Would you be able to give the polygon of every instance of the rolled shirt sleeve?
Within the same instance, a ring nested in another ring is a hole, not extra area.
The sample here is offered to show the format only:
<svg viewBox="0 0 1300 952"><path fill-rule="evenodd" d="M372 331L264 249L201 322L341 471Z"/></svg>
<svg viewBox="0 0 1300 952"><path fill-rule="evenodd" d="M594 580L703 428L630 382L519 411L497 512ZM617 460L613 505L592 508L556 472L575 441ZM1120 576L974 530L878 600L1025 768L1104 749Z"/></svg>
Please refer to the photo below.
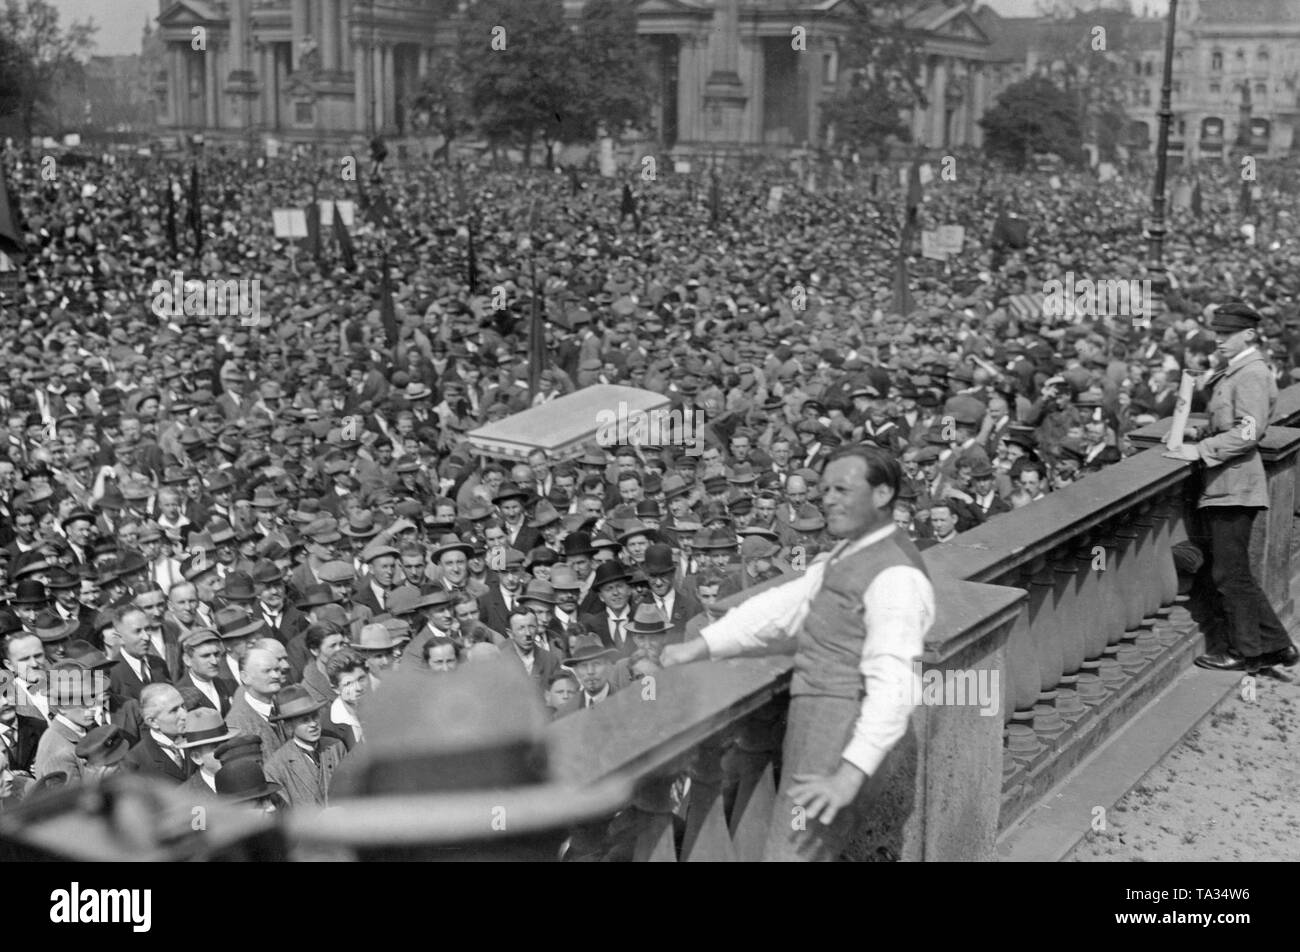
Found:
<svg viewBox="0 0 1300 952"><path fill-rule="evenodd" d="M906 732L913 705L921 695L920 674L915 664L923 653L925 635L933 625L935 613L934 590L928 578L919 570L910 566L894 566L880 573L863 594L866 633L859 669L864 680L865 694L851 738L843 753L843 758L868 775L874 774L888 752Z"/></svg>
<svg viewBox="0 0 1300 952"><path fill-rule="evenodd" d="M813 595L820 585L824 566L816 563L803 575L779 586L763 591L730 610L724 617L700 630L708 647L710 659L717 660L745 655L793 653L797 633L806 615Z"/></svg>

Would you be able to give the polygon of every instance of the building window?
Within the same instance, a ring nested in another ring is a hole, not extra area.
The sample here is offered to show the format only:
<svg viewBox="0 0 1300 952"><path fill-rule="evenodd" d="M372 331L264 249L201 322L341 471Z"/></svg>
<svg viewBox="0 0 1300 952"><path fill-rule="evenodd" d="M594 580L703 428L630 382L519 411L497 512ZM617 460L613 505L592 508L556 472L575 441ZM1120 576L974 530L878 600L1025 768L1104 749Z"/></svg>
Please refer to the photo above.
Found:
<svg viewBox="0 0 1300 952"><path fill-rule="evenodd" d="M1152 98L1151 95L1151 90L1147 87L1143 87L1141 93L1141 101L1143 106L1150 106Z"/></svg>
<svg viewBox="0 0 1300 952"><path fill-rule="evenodd" d="M1269 53L1267 48L1261 47L1257 53L1257 60L1261 62L1267 62L1269 59Z"/></svg>
<svg viewBox="0 0 1300 952"><path fill-rule="evenodd" d="M837 83L837 69L836 54L833 52L827 52L823 54L823 83L829 85Z"/></svg>
<svg viewBox="0 0 1300 952"><path fill-rule="evenodd" d="M314 104L309 100L301 100L294 103L294 120L296 124L312 124L314 121Z"/></svg>
<svg viewBox="0 0 1300 952"><path fill-rule="evenodd" d="M1246 57L1245 50L1241 48L1238 48L1235 53L1237 61L1244 61Z"/></svg>
<svg viewBox="0 0 1300 952"><path fill-rule="evenodd" d="M1184 138L1186 134L1186 122L1185 118L1179 118L1176 123L1177 127L1177 136L1180 138Z"/></svg>
<svg viewBox="0 0 1300 952"><path fill-rule="evenodd" d="M1213 51L1211 57L1211 69L1214 71L1222 71L1223 67L1223 54L1219 51Z"/></svg>
<svg viewBox="0 0 1300 952"><path fill-rule="evenodd" d="M1182 89L1181 81L1175 81L1171 83L1172 94L1176 96L1181 95Z"/></svg>
<svg viewBox="0 0 1300 952"><path fill-rule="evenodd" d="M1221 92L1221 83L1214 82L1209 84L1209 91L1211 95L1219 95Z"/></svg>
<svg viewBox="0 0 1300 952"><path fill-rule="evenodd" d="M1152 61L1147 61L1144 65L1144 72L1146 76L1151 76L1153 72L1153 65Z"/></svg>
<svg viewBox="0 0 1300 952"><path fill-rule="evenodd" d="M1257 83L1254 89L1254 93L1257 100L1263 100L1267 94L1267 85L1264 83Z"/></svg>
<svg viewBox="0 0 1300 952"><path fill-rule="evenodd" d="M1135 75L1141 76L1143 69L1143 63L1140 61L1134 61Z"/></svg>

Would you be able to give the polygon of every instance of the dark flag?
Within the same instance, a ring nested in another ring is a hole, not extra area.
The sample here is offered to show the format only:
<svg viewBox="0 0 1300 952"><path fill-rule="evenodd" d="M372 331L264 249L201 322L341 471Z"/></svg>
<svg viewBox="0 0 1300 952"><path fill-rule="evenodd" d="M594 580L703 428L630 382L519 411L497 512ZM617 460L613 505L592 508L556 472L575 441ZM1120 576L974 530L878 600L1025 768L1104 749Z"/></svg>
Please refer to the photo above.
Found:
<svg viewBox="0 0 1300 952"><path fill-rule="evenodd" d="M201 258L202 252L202 216L199 172L197 162L192 165L190 185L189 204L189 225L193 232L196 258Z"/></svg>
<svg viewBox="0 0 1300 952"><path fill-rule="evenodd" d="M528 380L530 401L536 396L540 388L540 378L546 358L546 345L539 288L537 283L536 262L535 233L537 229L537 204L534 200L529 216L528 226L531 297L528 351Z"/></svg>
<svg viewBox="0 0 1300 952"><path fill-rule="evenodd" d="M392 286L387 251L383 251L381 260L380 315L389 347L395 347L398 342L398 330L392 292Z"/></svg>
<svg viewBox="0 0 1300 952"><path fill-rule="evenodd" d="M914 226L917 222L919 215L919 210L923 195L920 177L920 163L918 159L913 161L908 174L908 181L906 202L908 226Z"/></svg>
<svg viewBox="0 0 1300 952"><path fill-rule="evenodd" d="M576 166L569 166L569 174L571 186L571 192L574 196L578 195L582 188L582 186Z"/></svg>
<svg viewBox="0 0 1300 952"><path fill-rule="evenodd" d="M477 263L475 240L475 231L472 217L467 224L468 236L467 263L467 272L469 293L476 296L478 288Z"/></svg>
<svg viewBox="0 0 1300 952"><path fill-rule="evenodd" d="M720 184L716 172L711 177L709 202L710 200L710 224L716 226L719 222L721 215L721 201Z"/></svg>
<svg viewBox="0 0 1300 952"><path fill-rule="evenodd" d="M873 171L871 178L871 196L876 197L878 193L878 179L879 177L878 172Z"/></svg>
<svg viewBox="0 0 1300 952"><path fill-rule="evenodd" d="M355 249L349 232L343 220L337 203L333 203L333 231L339 247L344 267L351 272L356 270Z"/></svg>
<svg viewBox="0 0 1300 952"><path fill-rule="evenodd" d="M305 210L307 233L307 248L319 266L323 261L323 252L321 230L321 220L319 202L314 198Z"/></svg>
<svg viewBox="0 0 1300 952"><path fill-rule="evenodd" d="M25 257L27 252L14 209L10 202L6 180L2 169L0 169L0 251L15 259Z"/></svg>
<svg viewBox="0 0 1300 952"><path fill-rule="evenodd" d="M178 255L177 214L177 205L175 191L175 183L169 179L167 186L167 207L166 226L170 252L174 260Z"/></svg>
<svg viewBox="0 0 1300 952"><path fill-rule="evenodd" d="M620 223L629 215L633 218L634 226L639 230L639 217L635 198L628 184L624 183L622 191L622 195L620 209Z"/></svg>
<svg viewBox="0 0 1300 952"><path fill-rule="evenodd" d="M1194 183L1191 199L1191 211L1196 218L1200 218L1203 211L1203 199L1199 180Z"/></svg>
<svg viewBox="0 0 1300 952"><path fill-rule="evenodd" d="M1029 223L1025 219L1004 214L1000 214L995 223L991 238L991 246L996 250L1012 249L1022 250L1028 247Z"/></svg>
<svg viewBox="0 0 1300 952"><path fill-rule="evenodd" d="M907 263L905 250L900 247L896 260L893 295L893 309L895 313L906 317L912 310Z"/></svg>
<svg viewBox="0 0 1300 952"><path fill-rule="evenodd" d="M1242 215L1249 215L1252 209L1252 182L1244 179L1241 184L1239 204L1239 209Z"/></svg>
<svg viewBox="0 0 1300 952"><path fill-rule="evenodd" d="M364 182L364 174L356 178L358 196L357 200L358 206L363 215L367 217L369 216L371 206Z"/></svg>

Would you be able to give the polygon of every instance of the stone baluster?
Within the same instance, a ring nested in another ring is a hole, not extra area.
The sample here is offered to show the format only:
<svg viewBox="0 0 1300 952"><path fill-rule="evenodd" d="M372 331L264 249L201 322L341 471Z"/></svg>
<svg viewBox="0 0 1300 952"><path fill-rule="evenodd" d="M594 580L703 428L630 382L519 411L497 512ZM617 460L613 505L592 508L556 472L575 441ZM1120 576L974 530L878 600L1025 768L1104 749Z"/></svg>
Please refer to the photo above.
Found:
<svg viewBox="0 0 1300 952"><path fill-rule="evenodd" d="M1084 711L1077 690L1078 677L1086 654L1086 624L1090 607L1079 598L1080 581L1071 548L1067 545L1053 551L1048 562L1053 580L1053 601L1058 630L1061 636L1063 651L1062 675L1057 689L1056 710L1068 720Z"/></svg>
<svg viewBox="0 0 1300 952"><path fill-rule="evenodd" d="M1029 595L1029 626L1032 634L1035 660L1039 677L1039 692L1033 707L1033 727L1040 740L1049 745L1063 730L1064 724L1055 708L1056 692L1063 672L1064 656L1063 637L1055 613L1053 593L1054 575L1045 556L1026 564L1022 569Z"/></svg>
<svg viewBox="0 0 1300 952"><path fill-rule="evenodd" d="M1130 631L1138 628L1142 620L1145 594L1142 590L1142 584L1139 543L1142 534L1133 522L1131 513L1119 518L1114 532L1117 542L1117 556L1115 569L1123 596L1122 606L1124 610L1123 631Z"/></svg>
<svg viewBox="0 0 1300 952"><path fill-rule="evenodd" d="M775 760L779 754L784 731L784 710L778 704L770 704L750 715L739 727L735 744L724 758L727 772L736 779L736 790L730 816L729 828L737 860L741 862L761 861L776 801Z"/></svg>
<svg viewBox="0 0 1300 952"><path fill-rule="evenodd" d="M682 862L735 862L737 855L727 824L723 795L724 773L722 763L731 733L725 732L702 743L697 749L689 771L691 782L686 813L686 823L681 858Z"/></svg>

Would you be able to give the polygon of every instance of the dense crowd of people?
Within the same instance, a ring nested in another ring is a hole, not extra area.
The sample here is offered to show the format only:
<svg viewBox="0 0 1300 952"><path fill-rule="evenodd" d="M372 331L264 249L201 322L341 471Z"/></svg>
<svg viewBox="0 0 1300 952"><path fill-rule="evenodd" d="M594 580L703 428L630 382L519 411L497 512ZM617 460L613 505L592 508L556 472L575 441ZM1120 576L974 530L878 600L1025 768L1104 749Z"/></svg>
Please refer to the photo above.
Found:
<svg viewBox="0 0 1300 952"><path fill-rule="evenodd" d="M1203 317L1218 302L1247 299L1260 307L1276 380L1288 384L1300 341L1294 196L1266 181L1247 211L1226 171L1200 170L1201 211L1175 200L1166 250L1174 285L1158 315L1044 313L1044 281L1142 279L1148 176L1138 168L1102 185L1089 171L1010 173L965 160L924 187L919 225L963 224L966 247L943 263L911 255L912 309L902 315L895 297L895 253L907 199L897 169L853 164L801 168L758 162L629 179L632 215L619 183L585 174L418 167L347 179L348 162L305 155L274 162L211 153L173 162L128 155L43 165L35 155L6 155L6 172L31 255L2 302L0 516L4 690L0 692L0 800L128 768L169 779L195 795L294 807L326 805L333 773L366 738L360 711L402 667L442 674L489 657L517 660L557 718L596 704L657 668L661 651L719 617L729 596L802 569L831 546L818 485L827 459L841 445L871 442L896 454L906 476L893 519L921 547L947 544L963 531L1060 490L1133 452L1127 434L1172 412L1181 375L1209 369L1216 342ZM705 424L703 447L590 444L575 458L490 459L473 449L466 433L598 382L654 390ZM361 268L348 269L326 222L321 256L273 235L271 209L304 205L312 196L359 203L350 233ZM258 281L255 313L156 310L154 281ZM984 248L995 219L1013 213L1030 224L1027 248ZM545 320L545 354L536 391L530 388L529 327L534 303ZM186 208L193 163L202 206Z"/></svg>

